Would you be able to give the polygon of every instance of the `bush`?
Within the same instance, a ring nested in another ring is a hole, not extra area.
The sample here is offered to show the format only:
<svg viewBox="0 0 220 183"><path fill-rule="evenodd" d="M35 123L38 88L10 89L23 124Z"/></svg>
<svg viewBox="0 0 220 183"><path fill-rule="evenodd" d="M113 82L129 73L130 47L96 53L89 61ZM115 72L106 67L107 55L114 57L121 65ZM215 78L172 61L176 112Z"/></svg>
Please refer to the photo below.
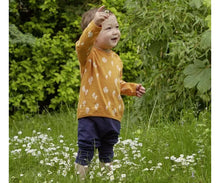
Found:
<svg viewBox="0 0 220 183"><path fill-rule="evenodd" d="M77 100L80 80L79 75L79 66L76 54L74 51L74 44L67 34L61 33L51 39L49 34L45 34L42 39L37 39L34 45L30 46L29 44L25 45L20 43L10 44L10 75L9 73L10 81L10 110L12 113L19 110L25 113L28 112L38 112L44 107L49 106L49 108L56 109L60 107L61 103L72 104Z"/></svg>
<svg viewBox="0 0 220 183"><path fill-rule="evenodd" d="M135 107L138 113L142 112L142 116L154 119L158 121L156 114L173 119L178 118L181 110L185 108L193 108L199 113L201 109L210 104L211 58L211 19L210 0L171 0L167 1L163 0L148 0L143 1L125 0L114 0L112 1L102 0L102 3L114 13L117 17L122 35L121 40L115 50L120 56L124 63L124 80L141 83L146 87L147 91L146 95L140 100L135 100ZM30 112L36 113L48 107L51 109L59 109L63 103L72 105L76 104L80 82L79 67L75 51L74 44L79 37L81 33L79 26L82 13L83 12L96 4L102 4L98 0L84 6L85 1L76 1L72 0L67 2L62 0L52 1L54 0L40 1L31 0L25 1L18 1L10 0L9 6L10 20L10 43L9 48L10 70L9 78L10 82L10 113L13 114L17 111L25 113Z"/></svg>
<svg viewBox="0 0 220 183"><path fill-rule="evenodd" d="M138 52L143 63L141 70L139 79L145 85L147 92L143 100L136 100L136 106L138 115L142 111L141 116L150 118L154 121L159 121L158 114L164 114L160 116L168 117L172 119L178 118L181 110L185 108L194 108L198 113L201 108L210 104L211 70L211 62L210 25L207 21L210 14L210 6L200 0L195 0L191 1L185 0L181 0L175 1L171 0L167 1L162 0L154 1L141 1L127 0L125 4L126 14L126 24L125 32L128 32L127 39L135 44Z"/></svg>
<svg viewBox="0 0 220 183"><path fill-rule="evenodd" d="M72 105L74 106L77 101L79 86L79 66L75 50L75 42L79 34L79 25L80 19L78 15L82 11L80 7L83 2L78 2L74 4L72 0L65 3L62 0L56 1L49 0L45 1L37 1L33 0L25 1L18 1L10 0L9 7L10 18L9 35L10 39L9 46L9 59L10 63L9 74L9 106L10 114L32 113L41 112L45 109L59 109L62 104Z"/></svg>

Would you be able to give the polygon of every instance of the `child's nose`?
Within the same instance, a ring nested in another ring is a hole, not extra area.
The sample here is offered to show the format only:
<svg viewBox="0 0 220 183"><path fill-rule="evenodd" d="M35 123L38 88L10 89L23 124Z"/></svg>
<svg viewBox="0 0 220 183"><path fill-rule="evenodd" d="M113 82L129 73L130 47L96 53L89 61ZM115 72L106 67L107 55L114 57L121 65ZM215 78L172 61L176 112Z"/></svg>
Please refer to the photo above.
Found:
<svg viewBox="0 0 220 183"><path fill-rule="evenodd" d="M113 34L118 34L119 32L119 30L117 29L113 29L113 33L112 31Z"/></svg>

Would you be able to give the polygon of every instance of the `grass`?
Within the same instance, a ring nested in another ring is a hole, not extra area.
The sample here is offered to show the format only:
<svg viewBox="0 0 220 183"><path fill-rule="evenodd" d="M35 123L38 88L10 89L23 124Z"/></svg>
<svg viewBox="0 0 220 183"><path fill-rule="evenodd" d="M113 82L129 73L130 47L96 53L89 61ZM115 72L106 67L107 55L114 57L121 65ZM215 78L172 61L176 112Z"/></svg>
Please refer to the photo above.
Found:
<svg viewBox="0 0 220 183"><path fill-rule="evenodd" d="M183 113L180 120L173 122L166 121L156 124L152 122L148 126L148 120L140 122L133 122L128 112L126 112L122 122L122 128L119 142L115 147L115 155L113 167L114 172L107 172L99 167L97 155L94 157L88 177L86 182L126 182L130 183L139 182L162 183L206 183L211 182L211 166L210 111L206 110L200 113L200 117L197 119L193 116L190 110ZM77 121L74 109L67 112L55 113L49 113L42 115L38 115L21 120L10 120L9 127L9 133L10 137L9 142L9 180L11 183L16 182L59 182L63 183L74 182L79 182L77 177L74 172L74 162L77 151Z"/></svg>

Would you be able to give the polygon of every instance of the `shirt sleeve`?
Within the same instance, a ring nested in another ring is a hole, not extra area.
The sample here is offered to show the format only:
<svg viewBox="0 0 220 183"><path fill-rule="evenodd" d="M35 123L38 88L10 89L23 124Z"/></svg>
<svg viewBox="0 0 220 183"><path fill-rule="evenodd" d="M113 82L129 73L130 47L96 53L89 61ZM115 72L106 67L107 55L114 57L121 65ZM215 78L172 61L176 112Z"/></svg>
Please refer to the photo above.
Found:
<svg viewBox="0 0 220 183"><path fill-rule="evenodd" d="M87 27L83 32L80 38L76 43L76 50L79 61L82 67L83 66L86 64L87 57L88 57L96 39L98 35L102 28L97 26L94 22L95 21L91 21L89 25Z"/></svg>
<svg viewBox="0 0 220 183"><path fill-rule="evenodd" d="M124 82L126 81L122 80L122 76L123 74L121 69L120 75L120 79L121 77L120 82L120 89L121 95L136 96L136 92L138 84L129 82ZM123 65L121 61L122 67L123 69Z"/></svg>
<svg viewBox="0 0 220 183"><path fill-rule="evenodd" d="M137 86L139 84L134 83L126 82L122 80L120 80L120 85L121 95L136 96L136 92Z"/></svg>

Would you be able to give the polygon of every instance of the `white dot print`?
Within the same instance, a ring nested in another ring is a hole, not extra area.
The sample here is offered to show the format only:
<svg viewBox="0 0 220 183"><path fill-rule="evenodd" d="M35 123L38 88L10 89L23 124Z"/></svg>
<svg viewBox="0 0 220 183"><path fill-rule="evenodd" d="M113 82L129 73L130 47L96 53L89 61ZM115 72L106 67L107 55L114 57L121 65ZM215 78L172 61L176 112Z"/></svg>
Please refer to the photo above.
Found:
<svg viewBox="0 0 220 183"><path fill-rule="evenodd" d="M117 65L116 68L119 70L117 71L121 71L120 67Z"/></svg>
<svg viewBox="0 0 220 183"><path fill-rule="evenodd" d="M104 93L108 93L108 88L106 87L104 87L103 90Z"/></svg>
<svg viewBox="0 0 220 183"><path fill-rule="evenodd" d="M99 104L97 102L95 105L95 110L98 110Z"/></svg>
<svg viewBox="0 0 220 183"><path fill-rule="evenodd" d="M88 80L90 86L92 84L93 78L94 77L90 77Z"/></svg>
<svg viewBox="0 0 220 183"><path fill-rule="evenodd" d="M113 89L112 95L115 96L116 91L114 90Z"/></svg>
<svg viewBox="0 0 220 183"><path fill-rule="evenodd" d="M88 32L88 36L89 38L93 36L93 34L90 30L90 32Z"/></svg>
<svg viewBox="0 0 220 183"><path fill-rule="evenodd" d="M95 64L93 61L93 67L96 68L97 68L96 62Z"/></svg>
<svg viewBox="0 0 220 183"><path fill-rule="evenodd" d="M118 80L119 79L115 78L115 85L118 86Z"/></svg>
<svg viewBox="0 0 220 183"><path fill-rule="evenodd" d="M115 116L117 112L117 109L115 107L114 110L112 112L113 116Z"/></svg>
<svg viewBox="0 0 220 183"><path fill-rule="evenodd" d="M95 92L93 92L92 97L96 100L97 100L97 96L98 97Z"/></svg>
<svg viewBox="0 0 220 183"><path fill-rule="evenodd" d="M86 114L88 114L90 110L87 106L86 108L85 111L86 109Z"/></svg>
<svg viewBox="0 0 220 183"><path fill-rule="evenodd" d="M82 89L83 92L85 92L85 86L83 86Z"/></svg>
<svg viewBox="0 0 220 183"><path fill-rule="evenodd" d="M82 90L85 94L86 96L88 93L88 89L84 88L86 87L84 86L83 85Z"/></svg>
<svg viewBox="0 0 220 183"><path fill-rule="evenodd" d="M102 60L105 64L107 61L108 60L104 57L103 56Z"/></svg>
<svg viewBox="0 0 220 183"><path fill-rule="evenodd" d="M121 110L121 105L118 106L119 110L120 112Z"/></svg>
<svg viewBox="0 0 220 183"><path fill-rule="evenodd" d="M111 78L112 71L110 70L109 69L108 74Z"/></svg>

